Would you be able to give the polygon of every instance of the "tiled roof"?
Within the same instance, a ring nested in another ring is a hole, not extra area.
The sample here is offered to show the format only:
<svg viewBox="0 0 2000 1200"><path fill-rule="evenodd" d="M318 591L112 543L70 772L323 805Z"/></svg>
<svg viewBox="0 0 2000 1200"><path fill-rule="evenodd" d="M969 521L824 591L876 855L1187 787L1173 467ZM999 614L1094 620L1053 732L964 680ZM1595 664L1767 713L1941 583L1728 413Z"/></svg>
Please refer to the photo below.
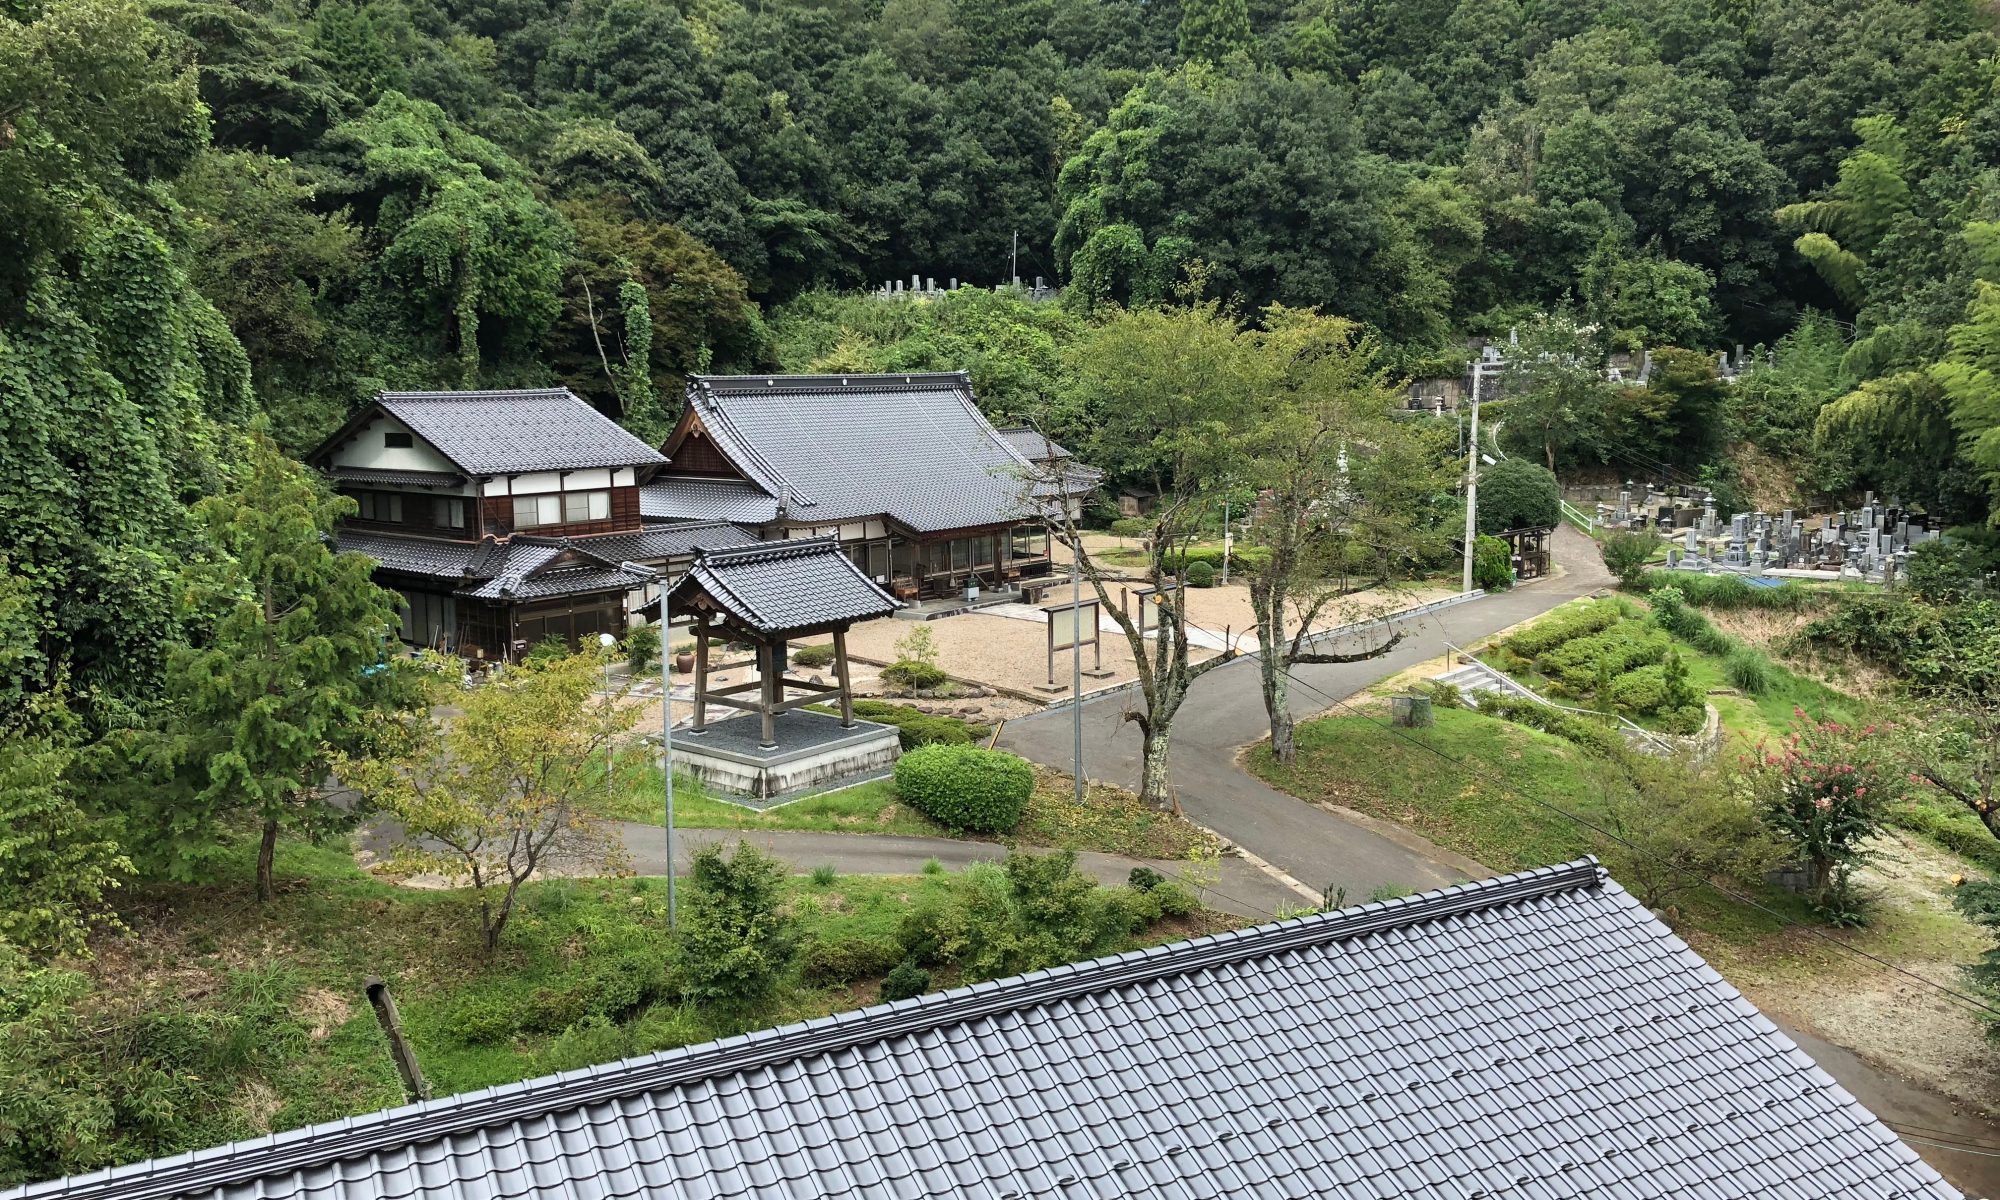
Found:
<svg viewBox="0 0 2000 1200"><path fill-rule="evenodd" d="M337 550L361 553L377 560L382 568L406 574L431 576L459 581L475 574L474 567L481 554L480 543L456 542L376 533L342 528L335 533Z"/></svg>
<svg viewBox="0 0 2000 1200"><path fill-rule="evenodd" d="M669 588L669 602L678 608L696 588L707 594L738 620L756 630L770 634L887 616L900 605L854 566L833 538L780 540L734 549L705 549Z"/></svg>
<svg viewBox="0 0 2000 1200"><path fill-rule="evenodd" d="M767 494L785 500L791 521L804 524L828 524L882 514L913 531L924 533L1022 520L1032 506L1022 501L1029 465L994 429L979 410L963 373L892 375L696 376L689 381L689 401L717 446Z"/></svg>
<svg viewBox="0 0 2000 1200"><path fill-rule="evenodd" d="M777 500L752 484L738 481L682 477L657 480L640 488L641 517L651 520L719 520L749 524L762 524L775 520Z"/></svg>
<svg viewBox="0 0 2000 1200"><path fill-rule="evenodd" d="M335 465L328 468L327 474L337 482L372 483L431 488L460 486L466 482L465 477L459 473L386 468L378 468Z"/></svg>
<svg viewBox="0 0 2000 1200"><path fill-rule="evenodd" d="M759 544L756 535L726 521L711 520L650 525L638 532L600 535L575 539L573 544L614 563L630 561L643 563L688 556L696 549L722 549Z"/></svg>
<svg viewBox="0 0 2000 1200"><path fill-rule="evenodd" d="M1074 457L1069 451L1039 431L1025 426L998 428L997 433L1021 456L1031 462L1042 462L1055 459L1068 459Z"/></svg>
<svg viewBox="0 0 2000 1200"><path fill-rule="evenodd" d="M477 584L459 589L457 595L483 599L530 600L612 591L629 591L642 585L646 577L620 569L619 559L609 559L589 544L596 539L545 539L518 535L508 542L497 544L506 553L486 566L489 577Z"/></svg>
<svg viewBox="0 0 2000 1200"><path fill-rule="evenodd" d="M1109 1200L1114 1197L1370 1200L1694 1200L1962 1200L1958 1194L1644 908L1585 861L1106 958L0 1194L78 1200L437 1200L822 1197Z"/></svg>
<svg viewBox="0 0 2000 1200"><path fill-rule="evenodd" d="M384 392L375 397L378 404L467 473L483 475L664 464L665 458L565 388L524 390L444 392Z"/></svg>

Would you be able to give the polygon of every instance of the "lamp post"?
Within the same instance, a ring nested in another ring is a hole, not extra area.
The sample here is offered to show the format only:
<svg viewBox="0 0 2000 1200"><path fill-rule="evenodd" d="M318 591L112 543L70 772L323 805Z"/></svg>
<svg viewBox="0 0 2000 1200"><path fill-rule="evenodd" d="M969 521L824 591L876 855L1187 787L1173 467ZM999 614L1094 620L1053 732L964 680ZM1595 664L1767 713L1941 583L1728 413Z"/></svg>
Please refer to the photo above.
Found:
<svg viewBox="0 0 2000 1200"><path fill-rule="evenodd" d="M674 775L672 766L670 639L667 580L664 572L641 564L626 561L620 567L659 584L660 673L662 688L662 761L664 781L665 832L667 857L666 866L670 934L677 934L677 916L675 870L676 864L674 830Z"/></svg>

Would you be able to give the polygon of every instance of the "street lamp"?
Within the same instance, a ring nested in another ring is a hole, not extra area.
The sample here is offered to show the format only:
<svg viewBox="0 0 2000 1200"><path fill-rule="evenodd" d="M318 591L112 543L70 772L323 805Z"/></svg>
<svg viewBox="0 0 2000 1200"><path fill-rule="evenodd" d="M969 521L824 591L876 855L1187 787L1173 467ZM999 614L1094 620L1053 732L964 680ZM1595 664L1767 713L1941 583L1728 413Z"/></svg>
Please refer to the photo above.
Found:
<svg viewBox="0 0 2000 1200"><path fill-rule="evenodd" d="M660 668L662 691L662 760L664 780L665 826L667 859L666 866L670 934L677 933L677 917L675 871L676 863L674 837L674 776L672 763L670 646L667 587L664 571L629 561L621 564L621 568L659 585Z"/></svg>
<svg viewBox="0 0 2000 1200"><path fill-rule="evenodd" d="M601 632L599 636L600 647L605 654L605 671L607 690L607 696L615 699L616 693L612 675L611 649L617 644L617 638L609 632ZM607 736L606 749L606 775L607 801L614 806L616 801L615 790L615 741Z"/></svg>

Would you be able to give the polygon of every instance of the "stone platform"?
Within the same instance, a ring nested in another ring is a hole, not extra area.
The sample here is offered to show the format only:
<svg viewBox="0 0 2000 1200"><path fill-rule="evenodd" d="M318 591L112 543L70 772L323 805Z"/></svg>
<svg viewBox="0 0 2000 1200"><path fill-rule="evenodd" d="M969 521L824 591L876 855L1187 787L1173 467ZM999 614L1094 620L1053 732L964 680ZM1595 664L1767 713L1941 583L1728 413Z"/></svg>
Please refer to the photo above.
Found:
<svg viewBox="0 0 2000 1200"><path fill-rule="evenodd" d="M852 728L843 728L838 716L797 708L774 717L776 747L760 747L762 718L755 714L734 715L711 723L701 734L684 728L674 731L675 767L696 778L717 797L761 809L813 792L864 781L888 773L901 753L898 731L892 726L857 720Z"/></svg>

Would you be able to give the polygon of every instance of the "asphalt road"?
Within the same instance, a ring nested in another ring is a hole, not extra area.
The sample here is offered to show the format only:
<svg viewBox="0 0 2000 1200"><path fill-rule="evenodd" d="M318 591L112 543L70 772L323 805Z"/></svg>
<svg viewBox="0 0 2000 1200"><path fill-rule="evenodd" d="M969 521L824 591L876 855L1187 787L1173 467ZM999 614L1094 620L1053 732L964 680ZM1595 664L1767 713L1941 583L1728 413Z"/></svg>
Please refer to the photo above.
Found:
<svg viewBox="0 0 2000 1200"><path fill-rule="evenodd" d="M1268 734L1256 661L1244 659L1213 670L1196 680L1171 730L1171 781L1184 813L1313 889L1344 887L1349 898L1364 898L1379 886L1396 885L1422 890L1492 873L1399 827L1305 804L1254 779L1236 764L1240 749ZM1555 556L1566 574L1422 616L1408 626L1404 641L1386 655L1358 663L1303 666L1294 671L1293 708L1301 719L1317 715L1390 675L1447 653L1446 642L1461 646L1612 583L1591 540L1565 525L1555 535ZM1084 776L1100 782L1135 788L1139 777L1140 735L1123 715L1142 701L1135 689L1084 702ZM1072 710L1065 707L1008 722L999 744L1038 763L1067 772L1073 768ZM1357 650L1359 642L1330 649Z"/></svg>

